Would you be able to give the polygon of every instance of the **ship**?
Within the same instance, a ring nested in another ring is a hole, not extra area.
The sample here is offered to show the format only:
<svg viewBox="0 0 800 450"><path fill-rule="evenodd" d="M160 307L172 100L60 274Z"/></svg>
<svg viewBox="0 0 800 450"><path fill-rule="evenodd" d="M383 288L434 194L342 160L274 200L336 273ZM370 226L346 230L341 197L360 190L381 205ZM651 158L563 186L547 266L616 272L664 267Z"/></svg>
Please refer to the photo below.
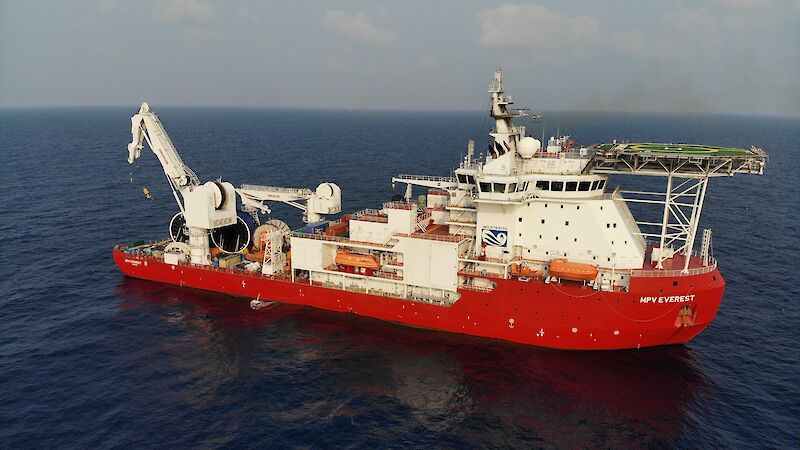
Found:
<svg viewBox="0 0 800 450"><path fill-rule="evenodd" d="M476 154L472 139L449 176L399 174L391 179L393 186L406 186L379 207L341 214L342 190L333 182L324 182L314 189L231 183L220 179L203 182L182 160L159 118L146 102L131 119L132 142L128 146L128 162L133 164L147 143L162 165L178 207L165 240L126 242L113 248L113 260L125 276L251 299L254 310L273 302L307 306L416 327L565 350L615 350L687 343L711 324L721 304L726 284L713 254L711 229L698 229L710 178L764 173L768 155L763 150L691 144L636 143L620 141L582 146L566 135L537 140L518 119L541 114L512 108L513 98L505 94L501 70L497 70L489 83L490 116L495 121L486 153ZM293 230L284 221L271 217L270 203L285 203L302 211L303 226ZM641 176L664 188L628 190L610 186L609 177ZM631 205L654 209L657 219L635 220Z"/></svg>

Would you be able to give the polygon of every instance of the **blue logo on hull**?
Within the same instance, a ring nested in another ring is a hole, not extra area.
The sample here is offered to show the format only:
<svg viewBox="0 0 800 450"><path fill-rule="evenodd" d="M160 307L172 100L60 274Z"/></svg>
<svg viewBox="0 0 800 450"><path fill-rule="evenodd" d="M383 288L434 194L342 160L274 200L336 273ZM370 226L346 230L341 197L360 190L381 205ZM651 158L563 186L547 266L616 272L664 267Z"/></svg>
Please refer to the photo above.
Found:
<svg viewBox="0 0 800 450"><path fill-rule="evenodd" d="M508 231L496 229L484 228L482 234L482 240L487 246L502 247L507 247L508 241Z"/></svg>

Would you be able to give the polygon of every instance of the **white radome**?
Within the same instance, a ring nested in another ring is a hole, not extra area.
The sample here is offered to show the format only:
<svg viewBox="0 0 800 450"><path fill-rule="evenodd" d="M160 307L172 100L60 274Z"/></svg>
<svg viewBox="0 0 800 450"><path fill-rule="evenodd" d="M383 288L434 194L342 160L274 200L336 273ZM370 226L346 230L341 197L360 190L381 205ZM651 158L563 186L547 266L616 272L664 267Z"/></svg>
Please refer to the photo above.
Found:
<svg viewBox="0 0 800 450"><path fill-rule="evenodd" d="M529 158L533 157L535 153L541 149L541 142L533 137L528 136L521 139L518 144L517 149L520 156L524 158Z"/></svg>

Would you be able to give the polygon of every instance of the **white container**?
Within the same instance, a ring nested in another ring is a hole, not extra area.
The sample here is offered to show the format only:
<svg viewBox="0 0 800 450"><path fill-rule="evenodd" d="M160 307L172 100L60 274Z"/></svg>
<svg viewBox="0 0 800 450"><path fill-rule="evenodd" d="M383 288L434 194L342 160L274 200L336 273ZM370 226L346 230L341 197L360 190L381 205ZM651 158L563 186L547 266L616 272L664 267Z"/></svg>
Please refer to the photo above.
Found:
<svg viewBox="0 0 800 450"><path fill-rule="evenodd" d="M186 262L186 255L182 253L167 252L163 254L164 262L168 264L176 265L180 262Z"/></svg>

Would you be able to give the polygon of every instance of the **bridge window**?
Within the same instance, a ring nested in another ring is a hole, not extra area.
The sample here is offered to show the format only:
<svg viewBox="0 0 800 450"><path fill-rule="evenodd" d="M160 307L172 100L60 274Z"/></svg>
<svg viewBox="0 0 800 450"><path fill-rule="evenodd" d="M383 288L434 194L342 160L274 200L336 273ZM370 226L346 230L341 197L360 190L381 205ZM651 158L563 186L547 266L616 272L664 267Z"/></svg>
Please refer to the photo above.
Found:
<svg viewBox="0 0 800 450"><path fill-rule="evenodd" d="M483 192L491 192L491 183L489 183L481 182L480 184L479 182L480 191Z"/></svg>
<svg viewBox="0 0 800 450"><path fill-rule="evenodd" d="M566 185L566 191L577 191L578 182L567 182Z"/></svg>
<svg viewBox="0 0 800 450"><path fill-rule="evenodd" d="M540 190L549 190L550 188L550 183L549 181L545 181L541 180L536 182L536 188Z"/></svg>
<svg viewBox="0 0 800 450"><path fill-rule="evenodd" d="M503 183L492 183L492 192L497 193L505 193L507 185Z"/></svg>
<svg viewBox="0 0 800 450"><path fill-rule="evenodd" d="M474 176L470 175L462 174L456 174L457 179L460 184L475 184L475 181Z"/></svg>
<svg viewBox="0 0 800 450"><path fill-rule="evenodd" d="M551 184L551 190L556 191L563 191L564 185L564 183L560 181L552 181Z"/></svg>
<svg viewBox="0 0 800 450"><path fill-rule="evenodd" d="M587 181L582 181L579 183L579 187L578 190L581 191L589 191L591 186L591 182Z"/></svg>
<svg viewBox="0 0 800 450"><path fill-rule="evenodd" d="M598 189L604 189L605 184L606 180L599 180L598 187Z"/></svg>
<svg viewBox="0 0 800 450"><path fill-rule="evenodd" d="M510 185L509 183L508 192L511 193L516 192L517 188L517 183L511 183Z"/></svg>

